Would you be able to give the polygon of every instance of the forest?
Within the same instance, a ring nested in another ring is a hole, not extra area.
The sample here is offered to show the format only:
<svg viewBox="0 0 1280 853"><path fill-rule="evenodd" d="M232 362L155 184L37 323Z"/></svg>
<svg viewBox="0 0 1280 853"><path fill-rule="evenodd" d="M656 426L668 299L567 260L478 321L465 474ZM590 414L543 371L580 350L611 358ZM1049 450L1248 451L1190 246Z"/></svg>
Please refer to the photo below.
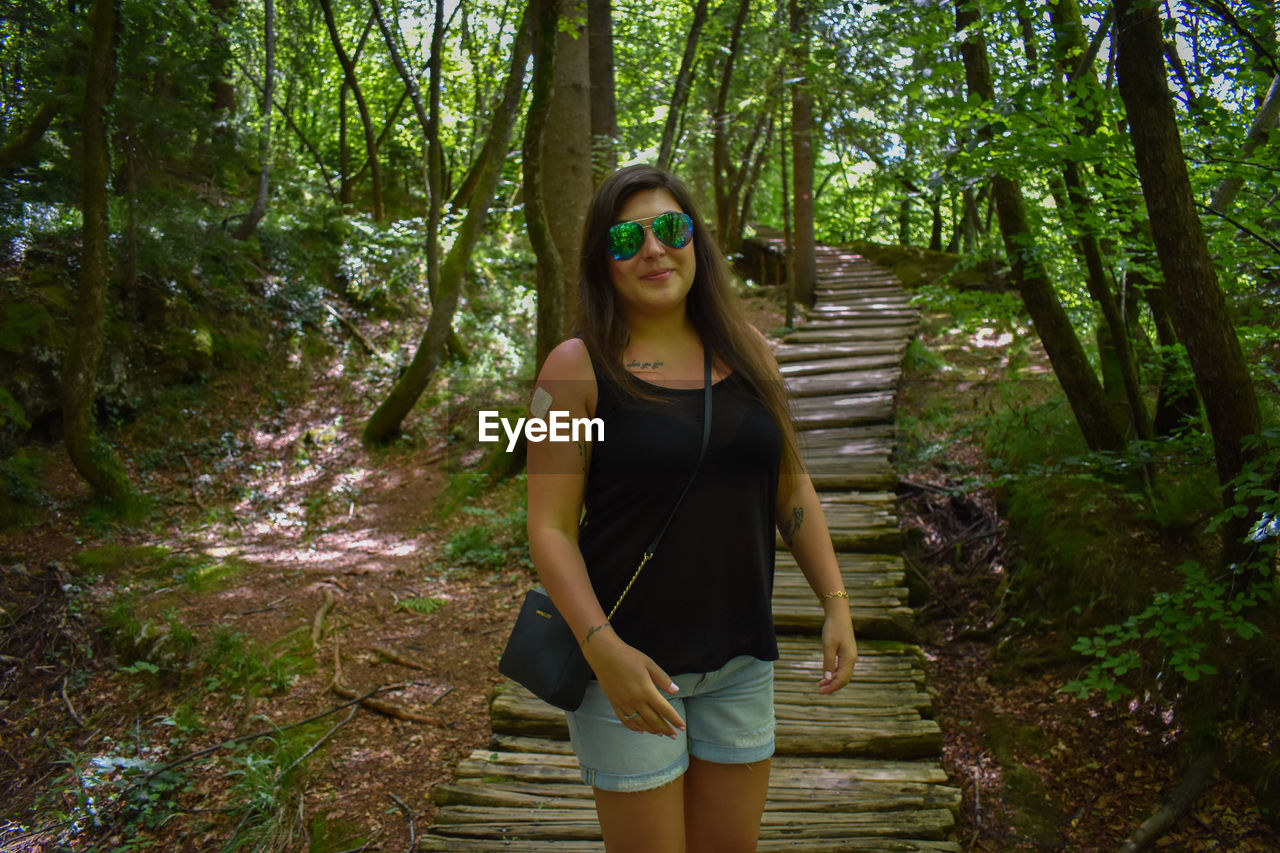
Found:
<svg viewBox="0 0 1280 853"><path fill-rule="evenodd" d="M4 0L0 23L0 850L411 850L436 815L431 792L486 738L497 656L533 574L525 538L523 454L476 440L477 410L523 411L541 360L574 329L581 227L595 184L619 166L646 161L674 171L695 191L755 326L781 340L815 304L817 246L847 247L898 276L922 316L898 385L894 464L910 600L942 737L941 765L963 797L948 840L964 850L1268 850L1280 845L1280 587L1280 16L1270 0L720 0L580 0Z"/></svg>

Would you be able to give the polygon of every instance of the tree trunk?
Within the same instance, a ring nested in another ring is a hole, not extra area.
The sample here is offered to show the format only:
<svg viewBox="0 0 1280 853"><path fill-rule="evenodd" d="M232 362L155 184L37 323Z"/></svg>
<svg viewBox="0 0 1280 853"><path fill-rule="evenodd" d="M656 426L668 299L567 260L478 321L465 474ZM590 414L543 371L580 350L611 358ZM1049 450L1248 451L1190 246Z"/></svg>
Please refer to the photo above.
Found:
<svg viewBox="0 0 1280 853"><path fill-rule="evenodd" d="M614 71L614 57L611 12L611 0L587 0L588 28L588 45L590 76L590 106L594 184L598 184L607 176L617 169L617 154L618 132Z"/></svg>
<svg viewBox="0 0 1280 853"><path fill-rule="evenodd" d="M1275 128L1280 112L1280 74L1276 74L1254 120L1250 127L1240 151L1235 156L1241 159L1247 158L1269 135L1269 131ZM1223 179L1215 190L1209 206L1218 213L1227 213L1244 183L1243 176L1234 175Z"/></svg>
<svg viewBox="0 0 1280 853"><path fill-rule="evenodd" d="M679 117L683 110L688 94L694 66L698 41L707 17L707 0L697 0L681 63L676 79L664 126L657 162L658 168L669 169L676 142Z"/></svg>
<svg viewBox="0 0 1280 853"><path fill-rule="evenodd" d="M219 75L210 84L213 109L215 113L225 113L228 117L235 112L236 104L235 89L230 79L227 67L232 57L232 53L226 37L222 34L221 27L229 23L235 0L209 0L209 7L220 24L219 31L211 40L212 49L216 59Z"/></svg>
<svg viewBox="0 0 1280 853"><path fill-rule="evenodd" d="M355 65L343 46L333 13L331 0L320 0L330 38L343 71L345 84L351 91L361 118L372 179L372 217L375 222L380 222L383 217L383 204L381 170L378 160L377 143L370 114L356 75Z"/></svg>
<svg viewBox="0 0 1280 853"><path fill-rule="evenodd" d="M1016 183L1003 175L992 177L992 195L1013 278L1088 445L1095 450L1115 450L1123 447L1124 441L1112 418L1107 397L1061 304L1035 245L1021 191ZM957 0L956 26L963 39L961 50L971 100L994 102L995 93L986 54L985 40L978 31L967 32L978 19L977 9L965 0ZM981 133L989 139L989 130Z"/></svg>
<svg viewBox="0 0 1280 853"><path fill-rule="evenodd" d="M814 195L813 104L812 81L805 76L809 55L809 14L803 0L789 0L789 20L793 54L792 58L793 76L801 78L791 86L791 132L794 235L793 291L796 301L809 308L814 304L816 283L816 249Z"/></svg>
<svg viewBox="0 0 1280 853"><path fill-rule="evenodd" d="M348 86L345 80L339 87L338 109L339 187L339 202L344 208L350 206L353 201L353 184L350 173L350 148L348 130L347 101Z"/></svg>
<svg viewBox="0 0 1280 853"><path fill-rule="evenodd" d="M1073 215L1078 250L1085 264L1087 289L1101 310L1108 330L1106 339L1111 348L1099 350L1114 359L1117 384L1127 404L1128 418L1136 435L1144 440L1153 437L1150 415L1142 396L1140 376L1128 329L1106 273L1101 244L1091 213L1094 206L1077 163L1068 159L1063 162L1063 179L1066 191L1066 207ZM1050 7L1057 55L1069 61L1087 51L1082 18L1077 0L1052 0ZM1075 92L1080 92L1080 101L1091 104L1101 103L1105 96L1090 66L1067 78L1068 89L1064 97L1075 97ZM1082 136L1091 137L1102 123L1101 111L1095 107L1089 108L1077 102L1077 130ZM1059 61L1058 76L1070 75L1073 69Z"/></svg>
<svg viewBox="0 0 1280 853"><path fill-rule="evenodd" d="M265 65L263 101L263 119L262 136L259 147L261 164L258 186L255 200L249 212L233 233L233 237L238 240L247 240L254 232L265 215L268 201L269 185L271 131L275 73L274 60L274 0L264 0L264 31Z"/></svg>
<svg viewBox="0 0 1280 853"><path fill-rule="evenodd" d="M51 97L41 105L25 128L10 139L0 150L0 173L7 172L23 158L42 139L50 124L61 108L59 97Z"/></svg>
<svg viewBox="0 0 1280 853"><path fill-rule="evenodd" d="M715 198L715 228L722 252L729 253L736 239L731 231L732 210L737 205L731 195L731 186L734 181L733 168L730 164L728 99L738 47L750 5L750 0L740 0L723 61L712 119L713 155L713 190Z"/></svg>
<svg viewBox="0 0 1280 853"><path fill-rule="evenodd" d="M442 213L442 163L439 138L440 89L442 78L442 60L444 37L443 0L437 0L434 17L431 56L428 64L430 76L429 108L423 104L416 76L408 66L400 53L397 40L383 12L380 0L371 0L373 13L394 64L406 88L406 93L412 104L421 129L426 162L427 218L427 230L424 249L427 272L428 294L434 305L440 277L439 225ZM449 349L465 361L467 356L466 350L456 333L451 331L448 343Z"/></svg>
<svg viewBox="0 0 1280 853"><path fill-rule="evenodd" d="M546 208L543 189L544 140L556 83L557 64L556 33L559 18L556 0L531 0L530 13L536 16L536 26L533 77L522 152L523 157L524 209L529 238L537 259L536 374L550 352L563 339L566 290L560 284L566 280L564 260L554 239Z"/></svg>
<svg viewBox="0 0 1280 853"><path fill-rule="evenodd" d="M115 81L115 58L117 11L115 0L94 0L89 14L90 42L81 126L83 147L82 242L79 291L75 312L75 331L71 336L61 378L64 440L71 462L94 490L112 500L126 504L134 501L136 494L115 452L97 435L94 419L96 380L105 332L107 278L109 273L108 244L109 240L108 201L109 162L107 113Z"/></svg>
<svg viewBox="0 0 1280 853"><path fill-rule="evenodd" d="M1226 507L1236 504L1228 484L1242 471L1250 456L1242 441L1260 432L1261 422L1258 400L1223 296L1196 209L1167 82L1163 58L1162 22L1159 7L1128 0L1117 0L1117 79L1126 110L1135 159L1152 228L1152 236L1165 281L1173 323L1188 354L1213 438L1217 468ZM1244 560L1250 552L1243 541L1253 522L1252 513L1233 518L1224 528L1224 560L1228 563Z"/></svg>
<svg viewBox="0 0 1280 853"><path fill-rule="evenodd" d="M540 165L543 184L555 188L557 203L546 208L547 220L562 262L559 283L542 282L548 271L540 262L538 290L541 295L548 286L561 289L560 303L562 307L561 329L567 329L576 322L576 300L565 299L563 294L576 292L578 262L583 227L593 191L590 80L588 38L583 28L575 32L555 32L555 76L543 142L543 156ZM557 12L570 19L585 18L586 0L561 0Z"/></svg>
<svg viewBox="0 0 1280 853"><path fill-rule="evenodd" d="M511 131L516 119L531 35L528 31L534 17L527 12L515 41L501 108L494 114L483 151L486 158L478 184L451 248L441 266L440 281L428 324L410 365L366 424L362 436L365 443L385 443L396 436L404 419L430 381L443 353L452 325L471 253L478 236L483 230L491 202L504 166Z"/></svg>
<svg viewBox="0 0 1280 853"><path fill-rule="evenodd" d="M450 202L451 208L456 209L468 204L483 171L482 167L491 155L491 147L494 143L494 138L490 133L486 138L476 159L468 171ZM490 109L490 114L498 114L518 108L519 100L523 92L523 85L515 86L508 85L496 105ZM516 33L512 50L517 54L528 57L530 51L531 29L524 28Z"/></svg>

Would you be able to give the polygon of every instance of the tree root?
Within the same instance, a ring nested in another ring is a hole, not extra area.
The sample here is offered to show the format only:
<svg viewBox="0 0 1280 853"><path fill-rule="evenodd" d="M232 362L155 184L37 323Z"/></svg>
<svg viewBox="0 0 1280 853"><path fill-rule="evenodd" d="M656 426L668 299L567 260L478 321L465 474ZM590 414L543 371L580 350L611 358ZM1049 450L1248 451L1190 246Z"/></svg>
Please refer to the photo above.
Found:
<svg viewBox="0 0 1280 853"><path fill-rule="evenodd" d="M1205 751L1196 756L1187 769L1181 783L1166 803L1140 826L1119 848L1119 853L1138 853L1169 830L1178 817L1192 804L1208 784L1218 757L1211 751Z"/></svg>
<svg viewBox="0 0 1280 853"><path fill-rule="evenodd" d="M359 699L359 704L368 709L396 719L411 722L417 722L435 725L444 725L439 718L419 714L395 703L374 699L370 693ZM328 688L344 699L354 699L359 695L356 691L342 683L342 678L339 648L335 641L334 652L334 672ZM394 689L390 686L382 686L373 693Z"/></svg>
<svg viewBox="0 0 1280 853"><path fill-rule="evenodd" d="M317 610L313 620L311 635L311 642L313 647L317 646L323 633L325 620L330 610L334 607L335 601L332 591L326 589L324 592L324 601ZM353 698L348 696L343 698Z"/></svg>
<svg viewBox="0 0 1280 853"><path fill-rule="evenodd" d="M399 654L393 650L380 646L374 646L373 651L394 663L409 668L424 671L429 671L425 665Z"/></svg>
<svg viewBox="0 0 1280 853"><path fill-rule="evenodd" d="M441 720L435 717L419 714L395 703L371 698L360 699L361 706L393 718L411 722L417 722L437 725L441 724ZM354 699L360 695L354 690L335 680L331 688L337 695L345 699Z"/></svg>

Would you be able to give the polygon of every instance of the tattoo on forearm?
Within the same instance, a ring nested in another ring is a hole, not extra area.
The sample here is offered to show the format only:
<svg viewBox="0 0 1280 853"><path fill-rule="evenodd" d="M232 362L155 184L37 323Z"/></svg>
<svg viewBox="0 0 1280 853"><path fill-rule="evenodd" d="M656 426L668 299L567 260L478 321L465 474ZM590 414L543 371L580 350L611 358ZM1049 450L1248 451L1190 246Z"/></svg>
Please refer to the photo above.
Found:
<svg viewBox="0 0 1280 853"><path fill-rule="evenodd" d="M600 631L610 624L606 621L605 623L590 628L586 634L580 645L584 647L589 643L594 634Z"/></svg>
<svg viewBox="0 0 1280 853"><path fill-rule="evenodd" d="M792 508L792 514L791 518L783 520L781 524L781 531L785 544L790 548L803 523L804 517L804 508L797 506Z"/></svg>

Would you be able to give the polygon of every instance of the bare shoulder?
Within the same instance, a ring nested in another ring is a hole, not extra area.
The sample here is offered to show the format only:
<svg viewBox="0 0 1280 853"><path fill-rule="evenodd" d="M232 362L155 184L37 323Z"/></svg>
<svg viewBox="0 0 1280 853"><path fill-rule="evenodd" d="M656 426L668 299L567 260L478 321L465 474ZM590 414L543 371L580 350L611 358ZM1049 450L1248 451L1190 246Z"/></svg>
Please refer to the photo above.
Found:
<svg viewBox="0 0 1280 853"><path fill-rule="evenodd" d="M555 408L576 411L594 412L597 392L595 375L586 345L580 338L570 338L560 344L549 353L538 376L537 387L550 396L556 404Z"/></svg>
<svg viewBox="0 0 1280 853"><path fill-rule="evenodd" d="M558 381L573 381L594 380L594 373L588 351L584 342L578 338L571 338L562 342L549 353L539 374L539 380Z"/></svg>

